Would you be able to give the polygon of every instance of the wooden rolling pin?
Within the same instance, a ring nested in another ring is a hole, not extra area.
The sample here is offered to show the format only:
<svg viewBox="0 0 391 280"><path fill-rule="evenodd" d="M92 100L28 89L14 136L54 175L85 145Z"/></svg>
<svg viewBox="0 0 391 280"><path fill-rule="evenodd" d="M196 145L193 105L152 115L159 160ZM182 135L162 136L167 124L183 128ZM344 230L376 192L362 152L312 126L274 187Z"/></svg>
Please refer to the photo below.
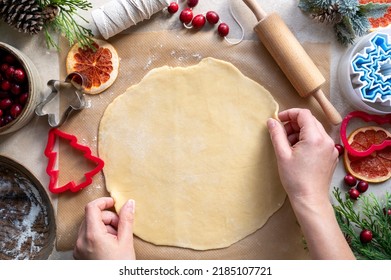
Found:
<svg viewBox="0 0 391 280"><path fill-rule="evenodd" d="M301 97L314 96L320 105L330 122L335 125L341 123L342 119L340 114L325 96L320 87L325 83L325 79L319 70L298 41L286 25L279 15L274 13L267 15L263 9L256 3L256 0L243 0L246 5L251 9L259 22L254 28L259 38Z"/></svg>

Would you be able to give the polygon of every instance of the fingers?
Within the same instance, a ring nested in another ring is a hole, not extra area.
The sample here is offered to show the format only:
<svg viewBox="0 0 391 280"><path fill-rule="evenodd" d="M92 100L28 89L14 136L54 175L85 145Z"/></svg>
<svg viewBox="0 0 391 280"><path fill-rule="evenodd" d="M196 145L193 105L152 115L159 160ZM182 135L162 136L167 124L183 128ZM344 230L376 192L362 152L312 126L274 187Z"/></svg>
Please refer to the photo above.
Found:
<svg viewBox="0 0 391 280"><path fill-rule="evenodd" d="M123 206L120 211L119 213L118 234L118 239L120 243L127 244L133 244L133 225L135 209L135 201L133 200L128 200Z"/></svg>
<svg viewBox="0 0 391 280"><path fill-rule="evenodd" d="M85 226L87 230L95 231L96 230L102 230L104 226L102 222L104 217L102 216L102 212L107 209L111 208L114 206L114 202L113 198L109 197L103 197L95 200L87 204L87 205L85 209Z"/></svg>
<svg viewBox="0 0 391 280"><path fill-rule="evenodd" d="M101 214L102 221L105 225L114 227L115 228L119 227L118 226L119 219L117 214L111 211L106 211L108 210L104 211Z"/></svg>
<svg viewBox="0 0 391 280"><path fill-rule="evenodd" d="M282 124L280 124L277 120L269 118L267 122L267 125L275 152L278 157L284 156L285 155L289 155L291 152L291 148L290 143L287 137L286 132Z"/></svg>
<svg viewBox="0 0 391 280"><path fill-rule="evenodd" d="M310 127L317 126L315 117L312 115L311 111L307 109L294 108L292 109L286 110L279 113L279 118L281 122L288 122L297 123L298 128L302 128L308 125L312 126Z"/></svg>
<svg viewBox="0 0 391 280"><path fill-rule="evenodd" d="M318 133L322 134L322 136L328 135L324 129L321 123L312 115L311 111L307 109L293 108L280 112L279 115L281 122L286 122L285 127L289 136L290 133L299 133L301 139L311 139L319 135Z"/></svg>

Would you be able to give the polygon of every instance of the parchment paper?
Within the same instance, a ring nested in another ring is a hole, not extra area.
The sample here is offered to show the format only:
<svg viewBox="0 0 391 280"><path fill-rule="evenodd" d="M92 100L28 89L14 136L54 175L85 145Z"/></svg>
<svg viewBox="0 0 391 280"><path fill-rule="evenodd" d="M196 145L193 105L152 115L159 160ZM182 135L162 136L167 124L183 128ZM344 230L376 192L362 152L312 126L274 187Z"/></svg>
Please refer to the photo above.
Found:
<svg viewBox="0 0 391 280"><path fill-rule="evenodd" d="M60 129L76 135L81 143L89 146L97 156L97 133L100 119L107 105L117 96L121 94L130 86L139 82L144 75L151 69L165 65L176 66L186 66L195 64L205 57L213 57L231 62L247 76L258 82L270 91L280 105L280 110L292 107L309 108L329 130L330 127L314 98L300 98L261 43L257 41L244 41L237 45L229 45L210 30L195 32L187 30L140 33L115 36L109 40L116 48L120 57L120 71L117 81L105 92L96 96L86 96L87 108L71 117ZM227 248L218 250L200 251L172 247L156 246L136 238L135 243L137 259L309 259L298 223L287 200L282 208L270 218L266 225L251 235ZM95 177L92 185L77 193L64 193L59 195L57 209L57 250L63 251L72 249L76 239L79 226L84 216L84 207L89 201L102 196L109 196L105 189L103 176L101 172ZM81 175L87 166L81 161L77 160L65 145L60 145L59 157L60 181L64 182ZM303 45L329 82L329 44L310 44ZM67 47L63 46L59 63L64 66ZM327 82L322 88L327 96L329 93L329 86ZM65 76L65 66L61 75Z"/></svg>

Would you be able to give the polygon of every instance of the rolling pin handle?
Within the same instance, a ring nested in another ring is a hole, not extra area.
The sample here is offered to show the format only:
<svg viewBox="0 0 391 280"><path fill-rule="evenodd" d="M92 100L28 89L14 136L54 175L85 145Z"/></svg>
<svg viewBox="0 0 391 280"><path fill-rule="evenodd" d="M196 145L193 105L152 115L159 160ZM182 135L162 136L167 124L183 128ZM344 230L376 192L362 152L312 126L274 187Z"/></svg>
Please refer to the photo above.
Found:
<svg viewBox="0 0 391 280"><path fill-rule="evenodd" d="M313 97L317 100L324 112L327 117L332 124L337 125L341 123L342 122L342 118L340 114L326 97L321 89L318 89L317 91L313 93Z"/></svg>
<svg viewBox="0 0 391 280"><path fill-rule="evenodd" d="M256 1L257 0L243 0L243 1L249 8L254 14L255 15L257 20L260 21L267 17L267 14L260 6Z"/></svg>

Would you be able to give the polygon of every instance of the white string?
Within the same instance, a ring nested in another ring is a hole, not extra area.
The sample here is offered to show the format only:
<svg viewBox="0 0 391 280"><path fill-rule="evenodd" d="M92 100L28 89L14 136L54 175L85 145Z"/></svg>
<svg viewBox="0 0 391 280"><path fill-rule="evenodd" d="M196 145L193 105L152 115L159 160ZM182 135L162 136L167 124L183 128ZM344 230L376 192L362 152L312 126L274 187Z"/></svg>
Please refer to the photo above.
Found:
<svg viewBox="0 0 391 280"><path fill-rule="evenodd" d="M234 20L238 25L240 27L242 34L241 38L238 41L234 42L226 37L223 38L228 42L228 43L232 45L236 45L242 42L245 34L244 29L242 25L235 15L233 11L232 4L231 0L230 3L229 7L230 13Z"/></svg>
<svg viewBox="0 0 391 280"><path fill-rule="evenodd" d="M154 14L162 10L169 5L169 0L113 0L99 8L92 11L91 14L94 21L99 31L104 38L107 39L140 22L151 17Z"/></svg>

